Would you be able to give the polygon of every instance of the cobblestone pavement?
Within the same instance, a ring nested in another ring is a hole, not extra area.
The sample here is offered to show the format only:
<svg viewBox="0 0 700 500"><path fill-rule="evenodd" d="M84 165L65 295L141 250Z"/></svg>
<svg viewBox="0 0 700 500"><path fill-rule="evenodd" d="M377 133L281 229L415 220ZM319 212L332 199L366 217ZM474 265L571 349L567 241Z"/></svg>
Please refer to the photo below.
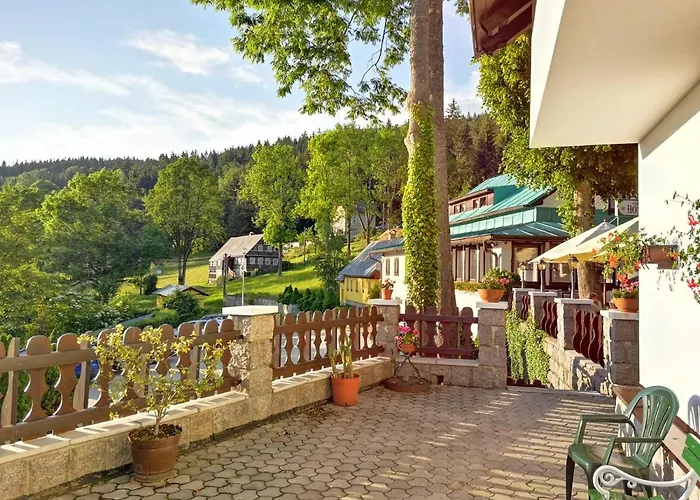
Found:
<svg viewBox="0 0 700 500"><path fill-rule="evenodd" d="M344 408L327 405L254 429L247 433L182 455L178 460L176 476L161 488L142 487L125 475L103 484L88 486L58 498L65 500L139 499L285 499L369 499L402 498L414 499L535 498L551 499L564 497L564 466L567 447L572 441L580 412L613 411L612 400L564 392L500 391L438 386L421 395L399 394L380 387L361 393L358 407ZM585 498L582 475L576 471L577 498Z"/></svg>

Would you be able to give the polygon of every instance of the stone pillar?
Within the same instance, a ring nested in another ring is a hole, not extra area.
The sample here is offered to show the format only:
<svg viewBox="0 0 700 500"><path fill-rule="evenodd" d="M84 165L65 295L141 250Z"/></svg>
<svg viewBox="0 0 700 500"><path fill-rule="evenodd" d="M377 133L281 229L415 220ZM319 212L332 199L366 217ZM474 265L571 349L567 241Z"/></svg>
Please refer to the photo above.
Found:
<svg viewBox="0 0 700 500"><path fill-rule="evenodd" d="M398 353L398 349L395 344L394 339L398 332L398 328L401 299L391 299L387 300L381 299L370 299L369 306L376 306L379 313L383 315L384 320L378 324L377 341L384 346L384 355L396 361Z"/></svg>
<svg viewBox="0 0 700 500"><path fill-rule="evenodd" d="M556 298L554 299L557 306L557 344L560 349L567 350L573 349L573 339L575 331L575 313L578 309L582 309L586 311L591 311L595 308L594 301L587 299Z"/></svg>
<svg viewBox="0 0 700 500"><path fill-rule="evenodd" d="M513 291L513 304L517 305L516 311L518 307L519 309L519 304L522 299L523 295L529 295L530 292L535 292L537 291L531 288L514 288Z"/></svg>
<svg viewBox="0 0 700 500"><path fill-rule="evenodd" d="M604 358L609 380L614 385L639 385L639 313L627 313L615 310L600 311L603 318L604 344Z"/></svg>
<svg viewBox="0 0 700 500"><path fill-rule="evenodd" d="M261 306L245 306L229 312L230 316L234 320L235 328L241 332L243 338L234 342L232 350L232 359L229 366L233 375L239 375L242 381L237 390L244 391L248 396L250 421L258 421L266 419L271 415L272 397L272 346L274 328L277 316L270 311L277 307Z"/></svg>
<svg viewBox="0 0 700 500"><path fill-rule="evenodd" d="M473 383L474 387L491 388L505 388L507 383L507 359L505 317L508 306L506 302L491 303L480 302L476 304L478 315L478 332L479 346L478 363L473 376Z"/></svg>
<svg viewBox="0 0 700 500"><path fill-rule="evenodd" d="M547 300L551 300L557 297L557 292L530 292L531 304L531 308L530 313L534 318L535 323L539 329L544 313L543 303Z"/></svg>

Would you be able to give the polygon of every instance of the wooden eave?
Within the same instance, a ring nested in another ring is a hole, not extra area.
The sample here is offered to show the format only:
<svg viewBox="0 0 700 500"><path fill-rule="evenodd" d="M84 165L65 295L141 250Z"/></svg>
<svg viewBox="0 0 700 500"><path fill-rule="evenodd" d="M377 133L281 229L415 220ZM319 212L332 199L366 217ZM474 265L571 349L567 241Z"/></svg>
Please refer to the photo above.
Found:
<svg viewBox="0 0 700 500"><path fill-rule="evenodd" d="M485 54L490 54L503 47L523 33L531 29L534 17L535 0L469 0L470 18L475 57Z"/></svg>

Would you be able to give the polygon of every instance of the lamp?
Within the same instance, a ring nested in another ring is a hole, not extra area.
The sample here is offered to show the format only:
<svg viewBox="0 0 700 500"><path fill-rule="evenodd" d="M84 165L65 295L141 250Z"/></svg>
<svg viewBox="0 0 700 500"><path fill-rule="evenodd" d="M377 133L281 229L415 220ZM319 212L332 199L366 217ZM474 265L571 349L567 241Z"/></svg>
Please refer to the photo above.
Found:
<svg viewBox="0 0 700 500"><path fill-rule="evenodd" d="M545 262L541 260L537 263L537 267L540 273L540 291L543 292L545 291L545 274L544 272L546 268L546 262Z"/></svg>
<svg viewBox="0 0 700 500"><path fill-rule="evenodd" d="M521 282L521 286L523 287L527 286L525 285L526 277L526 272L528 268L526 264L526 263L521 261L518 267L518 268L520 272Z"/></svg>
<svg viewBox="0 0 700 500"><path fill-rule="evenodd" d="M571 292L570 296L572 299L575 298L575 286L577 275L577 271L579 263L578 259L574 256L571 256L568 261L570 269L571 288Z"/></svg>

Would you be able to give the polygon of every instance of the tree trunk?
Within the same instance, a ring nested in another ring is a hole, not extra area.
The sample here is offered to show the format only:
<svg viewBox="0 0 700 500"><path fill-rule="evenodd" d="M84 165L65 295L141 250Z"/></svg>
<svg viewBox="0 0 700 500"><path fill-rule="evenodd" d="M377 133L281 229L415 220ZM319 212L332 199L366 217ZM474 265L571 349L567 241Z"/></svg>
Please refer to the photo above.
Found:
<svg viewBox="0 0 700 500"><path fill-rule="evenodd" d="M306 263L306 254L307 242L308 241L304 240L303 245L303 263Z"/></svg>
<svg viewBox="0 0 700 500"><path fill-rule="evenodd" d="M345 215L346 232L347 244L347 258L350 259L351 255L351 216L349 216L346 210Z"/></svg>
<svg viewBox="0 0 700 500"><path fill-rule="evenodd" d="M438 207L438 256L440 291L440 306L443 311L453 311L456 307L452 261L452 253L449 223L449 203L447 175L446 142L444 114L444 65L443 42L443 0L430 0L430 82L431 102L434 114L435 154L435 164Z"/></svg>
<svg viewBox="0 0 700 500"><path fill-rule="evenodd" d="M179 277L178 278L178 284L183 285L185 285L186 279L187 259L186 257L183 257L183 261L181 267L181 273Z"/></svg>
<svg viewBox="0 0 700 500"><path fill-rule="evenodd" d="M366 238L366 245L368 246L371 242L371 224L372 216L368 214L367 217Z"/></svg>
<svg viewBox="0 0 700 500"><path fill-rule="evenodd" d="M278 248L278 276L282 276L283 264L283 245L279 243Z"/></svg>
<svg viewBox="0 0 700 500"><path fill-rule="evenodd" d="M574 192L574 204L578 220L579 228L582 232L592 228L594 224L594 216L595 212L594 197L591 186L589 182L581 182ZM605 298L602 296L602 288L598 280L598 276L595 265L590 262L580 263L578 270L578 289L580 298L587 298L592 293L596 293L603 303Z"/></svg>
<svg viewBox="0 0 700 500"><path fill-rule="evenodd" d="M183 262L183 253L179 252L177 256L178 262L178 284L180 285L184 285L184 281Z"/></svg>

